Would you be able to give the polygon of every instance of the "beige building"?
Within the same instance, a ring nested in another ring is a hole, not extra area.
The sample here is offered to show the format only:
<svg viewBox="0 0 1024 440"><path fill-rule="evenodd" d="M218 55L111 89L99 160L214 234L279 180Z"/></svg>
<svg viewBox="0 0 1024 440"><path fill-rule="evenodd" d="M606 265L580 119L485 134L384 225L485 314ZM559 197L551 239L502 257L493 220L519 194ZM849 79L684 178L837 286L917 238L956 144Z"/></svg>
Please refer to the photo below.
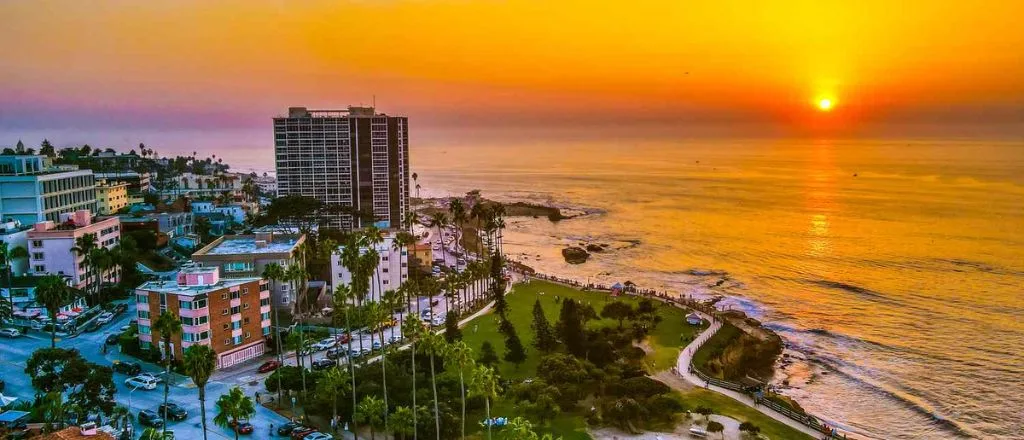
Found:
<svg viewBox="0 0 1024 440"><path fill-rule="evenodd" d="M120 181L111 181L101 180L96 183L96 198L98 215L112 215L129 204L128 187L128 183Z"/></svg>

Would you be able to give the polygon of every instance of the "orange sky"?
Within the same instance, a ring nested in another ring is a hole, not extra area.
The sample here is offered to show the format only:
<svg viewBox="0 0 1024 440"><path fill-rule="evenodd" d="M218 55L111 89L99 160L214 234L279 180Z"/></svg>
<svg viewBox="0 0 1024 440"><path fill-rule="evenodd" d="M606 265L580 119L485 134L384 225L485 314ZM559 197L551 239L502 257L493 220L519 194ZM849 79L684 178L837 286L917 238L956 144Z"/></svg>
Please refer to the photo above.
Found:
<svg viewBox="0 0 1024 440"><path fill-rule="evenodd" d="M752 2L438 1L154 1L61 1L5 2L0 7L5 26L0 47L0 128L44 128L53 123L94 128L146 125L150 127L261 126L288 106L333 107L370 102L374 94L382 111L408 114L424 125L520 126L540 121L548 127L592 124L751 127L788 132L846 132L906 124L1001 126L1006 135L1020 135L1024 116L1024 1L826 1ZM817 112L812 104L824 96L837 103L832 113Z"/></svg>

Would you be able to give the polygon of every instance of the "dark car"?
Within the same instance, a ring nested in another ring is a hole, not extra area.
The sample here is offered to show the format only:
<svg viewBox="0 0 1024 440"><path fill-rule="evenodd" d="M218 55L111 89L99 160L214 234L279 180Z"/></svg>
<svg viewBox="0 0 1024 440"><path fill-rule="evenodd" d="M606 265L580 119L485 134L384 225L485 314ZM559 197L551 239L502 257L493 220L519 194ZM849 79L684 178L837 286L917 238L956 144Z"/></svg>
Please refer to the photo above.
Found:
<svg viewBox="0 0 1024 440"><path fill-rule="evenodd" d="M254 428L252 424L246 421L242 421L236 422L232 420L228 424L233 430L239 434L253 434Z"/></svg>
<svg viewBox="0 0 1024 440"><path fill-rule="evenodd" d="M181 421L187 419L188 415L187 411L180 406L174 403L166 403L166 409L164 404L160 404L158 408L159 414L164 415L168 420Z"/></svg>
<svg viewBox="0 0 1024 440"><path fill-rule="evenodd" d="M284 425L280 426L277 430L277 435L284 436L290 435L293 431L304 426L296 422L289 422Z"/></svg>
<svg viewBox="0 0 1024 440"><path fill-rule="evenodd" d="M86 332L93 332L97 331L100 327L100 324L95 320L86 325L83 330Z"/></svg>
<svg viewBox="0 0 1024 440"><path fill-rule="evenodd" d="M135 376L142 372L141 366L135 363L129 362L119 361L115 361L112 367L114 372L122 373L131 376Z"/></svg>
<svg viewBox="0 0 1024 440"><path fill-rule="evenodd" d="M258 373L264 373L276 370L281 365L278 361L274 360L270 360L262 364L258 369Z"/></svg>
<svg viewBox="0 0 1024 440"><path fill-rule="evenodd" d="M122 303L116 305L113 310L113 313L118 314L125 312L127 309L127 305Z"/></svg>
<svg viewBox="0 0 1024 440"><path fill-rule="evenodd" d="M111 334L106 338L105 343L108 345L114 345L118 344L121 335L119 334Z"/></svg>
<svg viewBox="0 0 1024 440"><path fill-rule="evenodd" d="M327 358L332 360L337 359L340 357L344 357L347 349L340 347L336 347L327 350L326 355Z"/></svg>
<svg viewBox="0 0 1024 440"><path fill-rule="evenodd" d="M316 371L328 369L336 365L336 361L329 359L321 359L313 362L311 366L314 371Z"/></svg>
<svg viewBox="0 0 1024 440"><path fill-rule="evenodd" d="M318 431L314 428L303 426L300 427L298 427L291 431L290 436L293 440L298 440L314 432Z"/></svg>
<svg viewBox="0 0 1024 440"><path fill-rule="evenodd" d="M138 418L140 424L144 426L149 426L158 428L164 426L164 421L159 414L153 411L149 410L144 410L139 413Z"/></svg>

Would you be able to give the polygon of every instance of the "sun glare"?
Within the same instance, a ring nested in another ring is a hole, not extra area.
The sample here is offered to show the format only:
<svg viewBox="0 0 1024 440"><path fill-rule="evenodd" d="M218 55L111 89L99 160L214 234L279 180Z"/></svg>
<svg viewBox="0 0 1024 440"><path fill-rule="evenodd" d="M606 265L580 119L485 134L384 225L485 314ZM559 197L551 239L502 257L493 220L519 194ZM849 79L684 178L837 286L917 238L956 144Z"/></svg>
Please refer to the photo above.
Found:
<svg viewBox="0 0 1024 440"><path fill-rule="evenodd" d="M818 108L822 111L829 111L833 108L833 104L832 100L828 99L820 99L817 104Z"/></svg>

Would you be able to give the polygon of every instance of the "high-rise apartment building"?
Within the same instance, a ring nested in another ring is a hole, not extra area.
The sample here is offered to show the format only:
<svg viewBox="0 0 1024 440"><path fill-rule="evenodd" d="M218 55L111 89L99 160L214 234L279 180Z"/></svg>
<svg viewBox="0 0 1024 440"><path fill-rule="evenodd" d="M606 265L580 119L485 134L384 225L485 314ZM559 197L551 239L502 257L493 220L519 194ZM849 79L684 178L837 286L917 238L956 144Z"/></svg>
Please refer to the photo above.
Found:
<svg viewBox="0 0 1024 440"><path fill-rule="evenodd" d="M278 192L279 196L300 195L314 197L329 205L349 208L374 218L371 223L349 213L340 213L328 226L347 228L360 228L374 222L386 222L386 226L399 227L408 208L409 186L408 119L375 112L373 107L350 107L346 110L309 110L303 107L289 108L288 116L274 118L274 130Z"/></svg>
<svg viewBox="0 0 1024 440"><path fill-rule="evenodd" d="M58 221L62 214L83 210L96 211L95 177L91 170L80 170L76 167L54 166L50 158L45 156L19 155L15 156L0 156L0 214L3 220L13 219L29 225L44 221Z"/></svg>

